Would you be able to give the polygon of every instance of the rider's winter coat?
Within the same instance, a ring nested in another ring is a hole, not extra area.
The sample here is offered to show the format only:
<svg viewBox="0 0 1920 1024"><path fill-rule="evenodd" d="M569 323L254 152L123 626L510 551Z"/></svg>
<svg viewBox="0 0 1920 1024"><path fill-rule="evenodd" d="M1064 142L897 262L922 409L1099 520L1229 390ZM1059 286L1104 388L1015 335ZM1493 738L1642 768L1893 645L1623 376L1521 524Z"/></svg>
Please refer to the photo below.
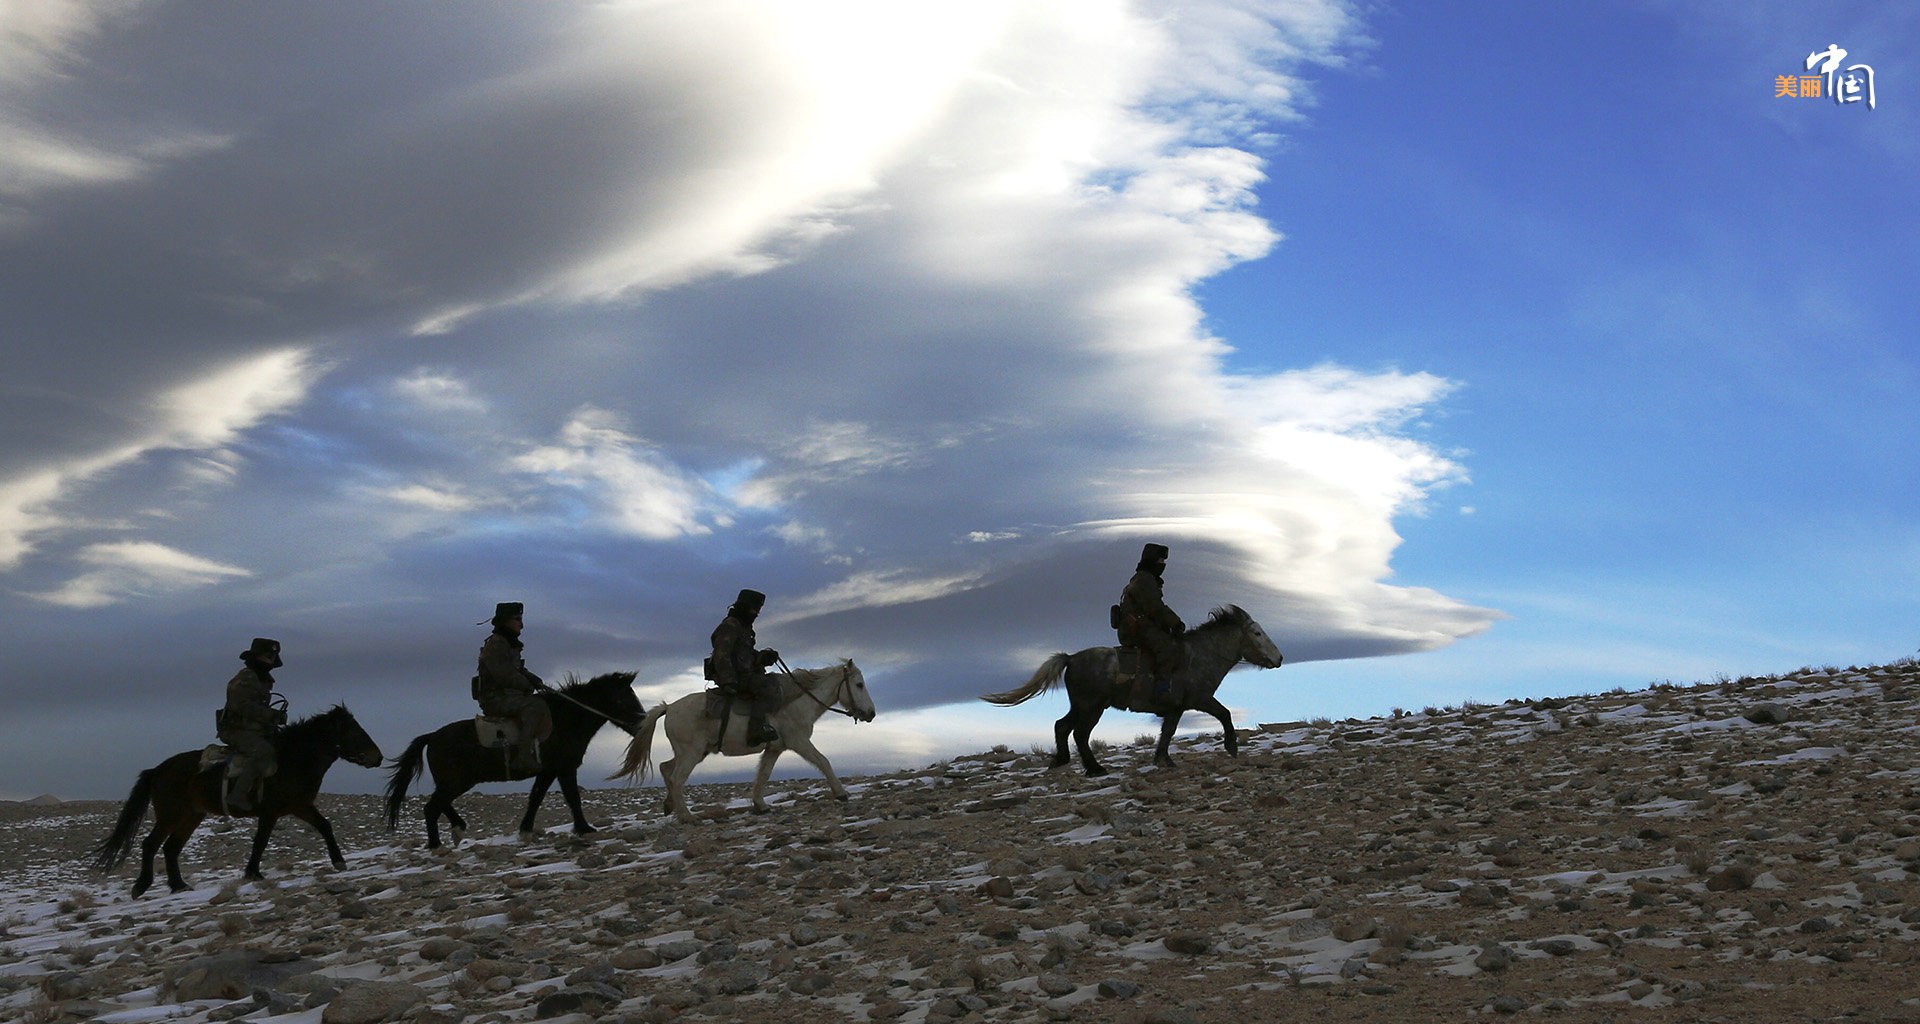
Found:
<svg viewBox="0 0 1920 1024"><path fill-rule="evenodd" d="M1122 645L1137 647L1147 654L1153 674L1163 677L1171 673L1178 663L1179 638L1186 630L1183 621L1163 600L1163 580L1154 572L1144 567L1137 570L1124 589L1120 603L1119 641Z"/></svg>
<svg viewBox="0 0 1920 1024"><path fill-rule="evenodd" d="M477 695L482 713L491 716L516 716L529 702L537 699L534 695L541 682L540 678L526 669L522 655L524 644L508 634L496 632L487 637L479 653Z"/></svg>
<svg viewBox="0 0 1920 1024"><path fill-rule="evenodd" d="M1135 573L1124 588L1120 604L1122 619L1121 632L1152 630L1177 638L1185 629L1183 621L1163 600L1163 580L1152 571L1142 568ZM1123 644L1131 638L1123 636Z"/></svg>
<svg viewBox="0 0 1920 1024"><path fill-rule="evenodd" d="M273 680L269 671L248 666L241 669L227 684L225 706L218 726L221 741L231 743L230 734L243 733L265 736L280 724L281 714L271 706Z"/></svg>
<svg viewBox="0 0 1920 1024"><path fill-rule="evenodd" d="M766 680L755 632L747 622L730 614L711 633L712 654L710 663L714 682L722 689L742 695L757 695L764 689Z"/></svg>

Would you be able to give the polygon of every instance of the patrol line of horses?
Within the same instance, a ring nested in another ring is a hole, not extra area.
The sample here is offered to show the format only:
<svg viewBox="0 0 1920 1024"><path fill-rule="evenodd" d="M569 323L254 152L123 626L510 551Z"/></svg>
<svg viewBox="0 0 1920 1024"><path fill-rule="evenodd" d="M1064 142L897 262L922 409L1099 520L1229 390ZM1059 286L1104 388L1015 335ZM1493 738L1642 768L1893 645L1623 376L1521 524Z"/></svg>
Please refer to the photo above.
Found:
<svg viewBox="0 0 1920 1024"><path fill-rule="evenodd" d="M385 792L388 827L397 828L409 787L429 768L435 785L422 808L430 849L441 846L440 819L445 818L457 845L467 825L452 803L477 783L534 779L519 832L529 838L542 799L557 780L579 835L596 831L583 815L577 775L592 737L609 722L631 736L622 765L608 778L643 782L651 766L652 733L663 719L674 756L658 765L666 792L665 810L681 822L696 823L685 799L685 783L696 765L713 752L728 756L761 755L750 797L754 813L768 813L764 791L781 754L792 749L820 771L837 801L849 794L811 738L814 725L829 709L868 722L877 714L862 674L850 658L836 665L775 675L781 690L780 709L769 717L781 738L759 747L746 744L744 715L715 718L707 713L705 693L694 693L644 712L632 687L635 672L608 673L541 693L552 713L553 732L542 744L538 772L514 772L501 752L482 747L469 717L416 737L392 763ZM179 852L208 815L229 815L222 800L223 768L200 766L201 750L178 753L139 775L110 834L89 856L96 868L111 871L131 853L135 834L151 807L155 823L140 845L140 871L131 890L136 898L153 886L155 852L163 852L168 884L173 893L190 888L180 872ZM276 738L278 770L266 779L254 811L230 815L258 819L244 878L259 881L261 859L278 818L293 815L321 834L334 867L346 866L329 822L314 805L323 777L337 759L376 769L385 761L378 746L343 704L291 723ZM1022 703L1065 682L1071 709L1056 722L1055 768L1069 762L1067 738L1072 733L1088 776L1105 774L1087 740L1106 707L1129 708L1128 682L1119 675L1116 648L1097 647L1048 657L1023 686L981 698L1004 707ZM1229 670L1242 662L1269 669L1281 665L1281 653L1250 614L1228 604L1187 634L1183 710L1203 710L1221 722L1228 755L1237 755L1237 740L1229 712L1213 695ZM1171 766L1167 750L1182 713L1165 710L1154 763Z"/></svg>

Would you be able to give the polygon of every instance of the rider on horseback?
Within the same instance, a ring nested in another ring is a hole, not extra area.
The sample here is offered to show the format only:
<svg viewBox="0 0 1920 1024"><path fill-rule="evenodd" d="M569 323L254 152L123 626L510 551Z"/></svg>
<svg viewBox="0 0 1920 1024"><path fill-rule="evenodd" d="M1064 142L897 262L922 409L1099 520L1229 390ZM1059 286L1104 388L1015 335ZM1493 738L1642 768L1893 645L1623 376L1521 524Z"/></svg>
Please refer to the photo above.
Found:
<svg viewBox="0 0 1920 1024"><path fill-rule="evenodd" d="M516 718L520 729L512 770L537 773L541 763L538 744L552 732L551 710L537 692L546 688L540 678L526 669L521 653L524 646L519 637L523 629L523 603L498 603L492 622L493 630L480 649L474 690L483 716Z"/></svg>
<svg viewBox="0 0 1920 1024"><path fill-rule="evenodd" d="M1142 653L1143 670L1155 679L1154 697L1156 701L1179 706L1181 694L1174 693L1174 677L1180 666L1185 628L1183 621L1163 600L1163 579L1169 551L1164 545L1149 542L1144 547L1135 572L1123 590L1116 624L1120 646L1136 647Z"/></svg>
<svg viewBox="0 0 1920 1024"><path fill-rule="evenodd" d="M236 753L229 767L229 793L226 803L229 813L250 813L255 808L263 781L277 769L274 737L287 719L283 701L275 708L271 671L283 665L278 641L255 637L248 650L239 656L246 665L227 684L225 706L216 717L218 740Z"/></svg>
<svg viewBox="0 0 1920 1024"><path fill-rule="evenodd" d="M780 735L768 723L768 716L778 709L779 684L766 674L766 669L780 659L778 653L771 649L757 650L753 624L765 602L765 594L743 588L721 623L711 634L712 654L708 661L708 673L719 688L740 699L751 701L746 740L751 746L778 740Z"/></svg>

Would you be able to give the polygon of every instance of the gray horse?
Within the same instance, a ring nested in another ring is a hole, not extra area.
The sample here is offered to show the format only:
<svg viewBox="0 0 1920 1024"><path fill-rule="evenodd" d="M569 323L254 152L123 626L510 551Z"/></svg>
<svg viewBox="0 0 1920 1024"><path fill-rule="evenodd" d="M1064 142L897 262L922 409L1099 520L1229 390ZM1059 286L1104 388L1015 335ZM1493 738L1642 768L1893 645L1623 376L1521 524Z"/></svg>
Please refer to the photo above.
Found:
<svg viewBox="0 0 1920 1024"><path fill-rule="evenodd" d="M1234 604L1215 609L1207 621L1185 633L1185 659L1177 681L1184 698L1178 711L1151 711L1162 716L1162 725L1154 759L1156 765L1172 766L1167 747L1185 710L1208 712L1222 724L1228 756L1237 756L1237 740L1229 711L1213 695L1229 670L1243 661L1265 669L1282 665L1282 653L1249 614ZM1001 706L1015 706L1055 687L1064 675L1071 709L1055 723L1057 750L1052 766L1059 767L1070 761L1066 738L1071 730L1088 776L1100 776L1107 770L1095 760L1088 738L1107 707L1145 711L1130 706L1130 686L1119 677L1116 647L1092 647L1073 654L1057 653L1049 657L1020 688L982 696L982 700Z"/></svg>
<svg viewBox="0 0 1920 1024"><path fill-rule="evenodd" d="M684 824L697 821L685 801L685 785L694 768L711 753L733 756L760 754L760 762L750 794L753 813L769 813L764 793L776 760L789 748L822 772L835 799L845 801L850 797L827 758L811 743L814 724L828 710L839 710L859 722L873 721L876 711L862 674L850 658L838 664L827 668L794 670L789 674L771 674L780 686L780 707L768 718L782 738L763 745L747 744L745 714L730 715L722 734L722 722L706 713L706 693L693 693L652 709L636 729L620 769L607 778L643 781L651 763L651 746L656 723L664 718L674 756L658 765L666 790L666 810Z"/></svg>

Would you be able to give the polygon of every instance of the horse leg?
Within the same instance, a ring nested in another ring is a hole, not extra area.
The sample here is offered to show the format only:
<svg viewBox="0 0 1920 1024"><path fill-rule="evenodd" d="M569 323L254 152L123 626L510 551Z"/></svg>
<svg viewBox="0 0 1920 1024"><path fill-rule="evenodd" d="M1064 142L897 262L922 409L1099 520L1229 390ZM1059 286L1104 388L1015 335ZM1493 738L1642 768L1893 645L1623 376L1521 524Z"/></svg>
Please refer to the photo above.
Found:
<svg viewBox="0 0 1920 1024"><path fill-rule="evenodd" d="M1169 753L1169 745L1183 716L1180 712L1161 715L1162 722L1153 762L1156 766L1173 767Z"/></svg>
<svg viewBox="0 0 1920 1024"><path fill-rule="evenodd" d="M820 771L828 783L834 799L844 802L850 800L850 795L838 778L829 760L812 743L810 737L799 737L788 747ZM763 762L768 773L771 769L771 761Z"/></svg>
<svg viewBox="0 0 1920 1024"><path fill-rule="evenodd" d="M1210 695L1206 700L1196 705L1195 709L1211 715L1222 724L1225 749L1230 757L1237 757L1238 740L1229 710L1214 697Z"/></svg>
<svg viewBox="0 0 1920 1024"><path fill-rule="evenodd" d="M189 818L185 824L174 826L161 846L163 852L170 890L177 893L191 888L182 877L179 866L179 856L192 832L201 819L197 815Z"/></svg>
<svg viewBox="0 0 1920 1024"><path fill-rule="evenodd" d="M750 793L752 814L766 814L771 810L764 800L764 791L769 781L774 765L784 749L778 741L766 745L759 760L754 783Z"/></svg>
<svg viewBox="0 0 1920 1024"><path fill-rule="evenodd" d="M1078 720L1073 729L1074 738L1086 772L1089 777L1096 777L1106 774L1106 770L1095 758L1090 745L1091 733L1104 712L1104 707L1093 707L1070 712L1070 716L1077 715Z"/></svg>
<svg viewBox="0 0 1920 1024"><path fill-rule="evenodd" d="M671 775L675 764L675 759L669 759L656 767L664 784ZM675 791L670 787L665 787L666 796L664 802L664 813L675 814Z"/></svg>
<svg viewBox="0 0 1920 1024"><path fill-rule="evenodd" d="M1069 751L1069 735L1075 720L1075 711L1071 709L1055 722L1056 752L1049 767L1057 768L1068 764L1071 759Z"/></svg>
<svg viewBox="0 0 1920 1024"><path fill-rule="evenodd" d="M662 765L662 773L668 793L667 803L669 809L681 823L694 824L697 820L688 807L685 798L685 784L693 769L704 757L681 755ZM667 765L673 765L672 770L667 770Z"/></svg>
<svg viewBox="0 0 1920 1024"><path fill-rule="evenodd" d="M243 877L250 880L263 880L260 865L268 840L278 816L263 813L259 815L253 840L251 852Z"/></svg>
<svg viewBox="0 0 1920 1024"><path fill-rule="evenodd" d="M451 797L445 796L443 790L436 788L424 805L423 811L428 837L428 850L437 849L441 844L438 822L441 816L445 815L455 823L455 833L453 841L457 845L461 823L451 807Z"/></svg>
<svg viewBox="0 0 1920 1024"><path fill-rule="evenodd" d="M571 771L559 776L557 780L561 788L562 793L573 819L573 830L575 834L589 834L599 831L588 822L583 812L580 791L577 780L577 771Z"/></svg>
<svg viewBox="0 0 1920 1024"><path fill-rule="evenodd" d="M154 857L163 837L164 826L156 820L155 825L142 842L141 861L141 869L133 885L132 894L134 898L138 898L151 887L154 879Z"/></svg>
<svg viewBox="0 0 1920 1024"><path fill-rule="evenodd" d="M336 869L344 869L346 865L345 859L328 819L311 804L301 808L292 809L288 813L307 823L317 831L323 839L330 861Z"/></svg>
<svg viewBox="0 0 1920 1024"><path fill-rule="evenodd" d="M524 841L532 838L534 834L535 819L538 809L555 778L552 773L543 770L535 776L534 783L530 791L526 810L520 823L519 836Z"/></svg>

